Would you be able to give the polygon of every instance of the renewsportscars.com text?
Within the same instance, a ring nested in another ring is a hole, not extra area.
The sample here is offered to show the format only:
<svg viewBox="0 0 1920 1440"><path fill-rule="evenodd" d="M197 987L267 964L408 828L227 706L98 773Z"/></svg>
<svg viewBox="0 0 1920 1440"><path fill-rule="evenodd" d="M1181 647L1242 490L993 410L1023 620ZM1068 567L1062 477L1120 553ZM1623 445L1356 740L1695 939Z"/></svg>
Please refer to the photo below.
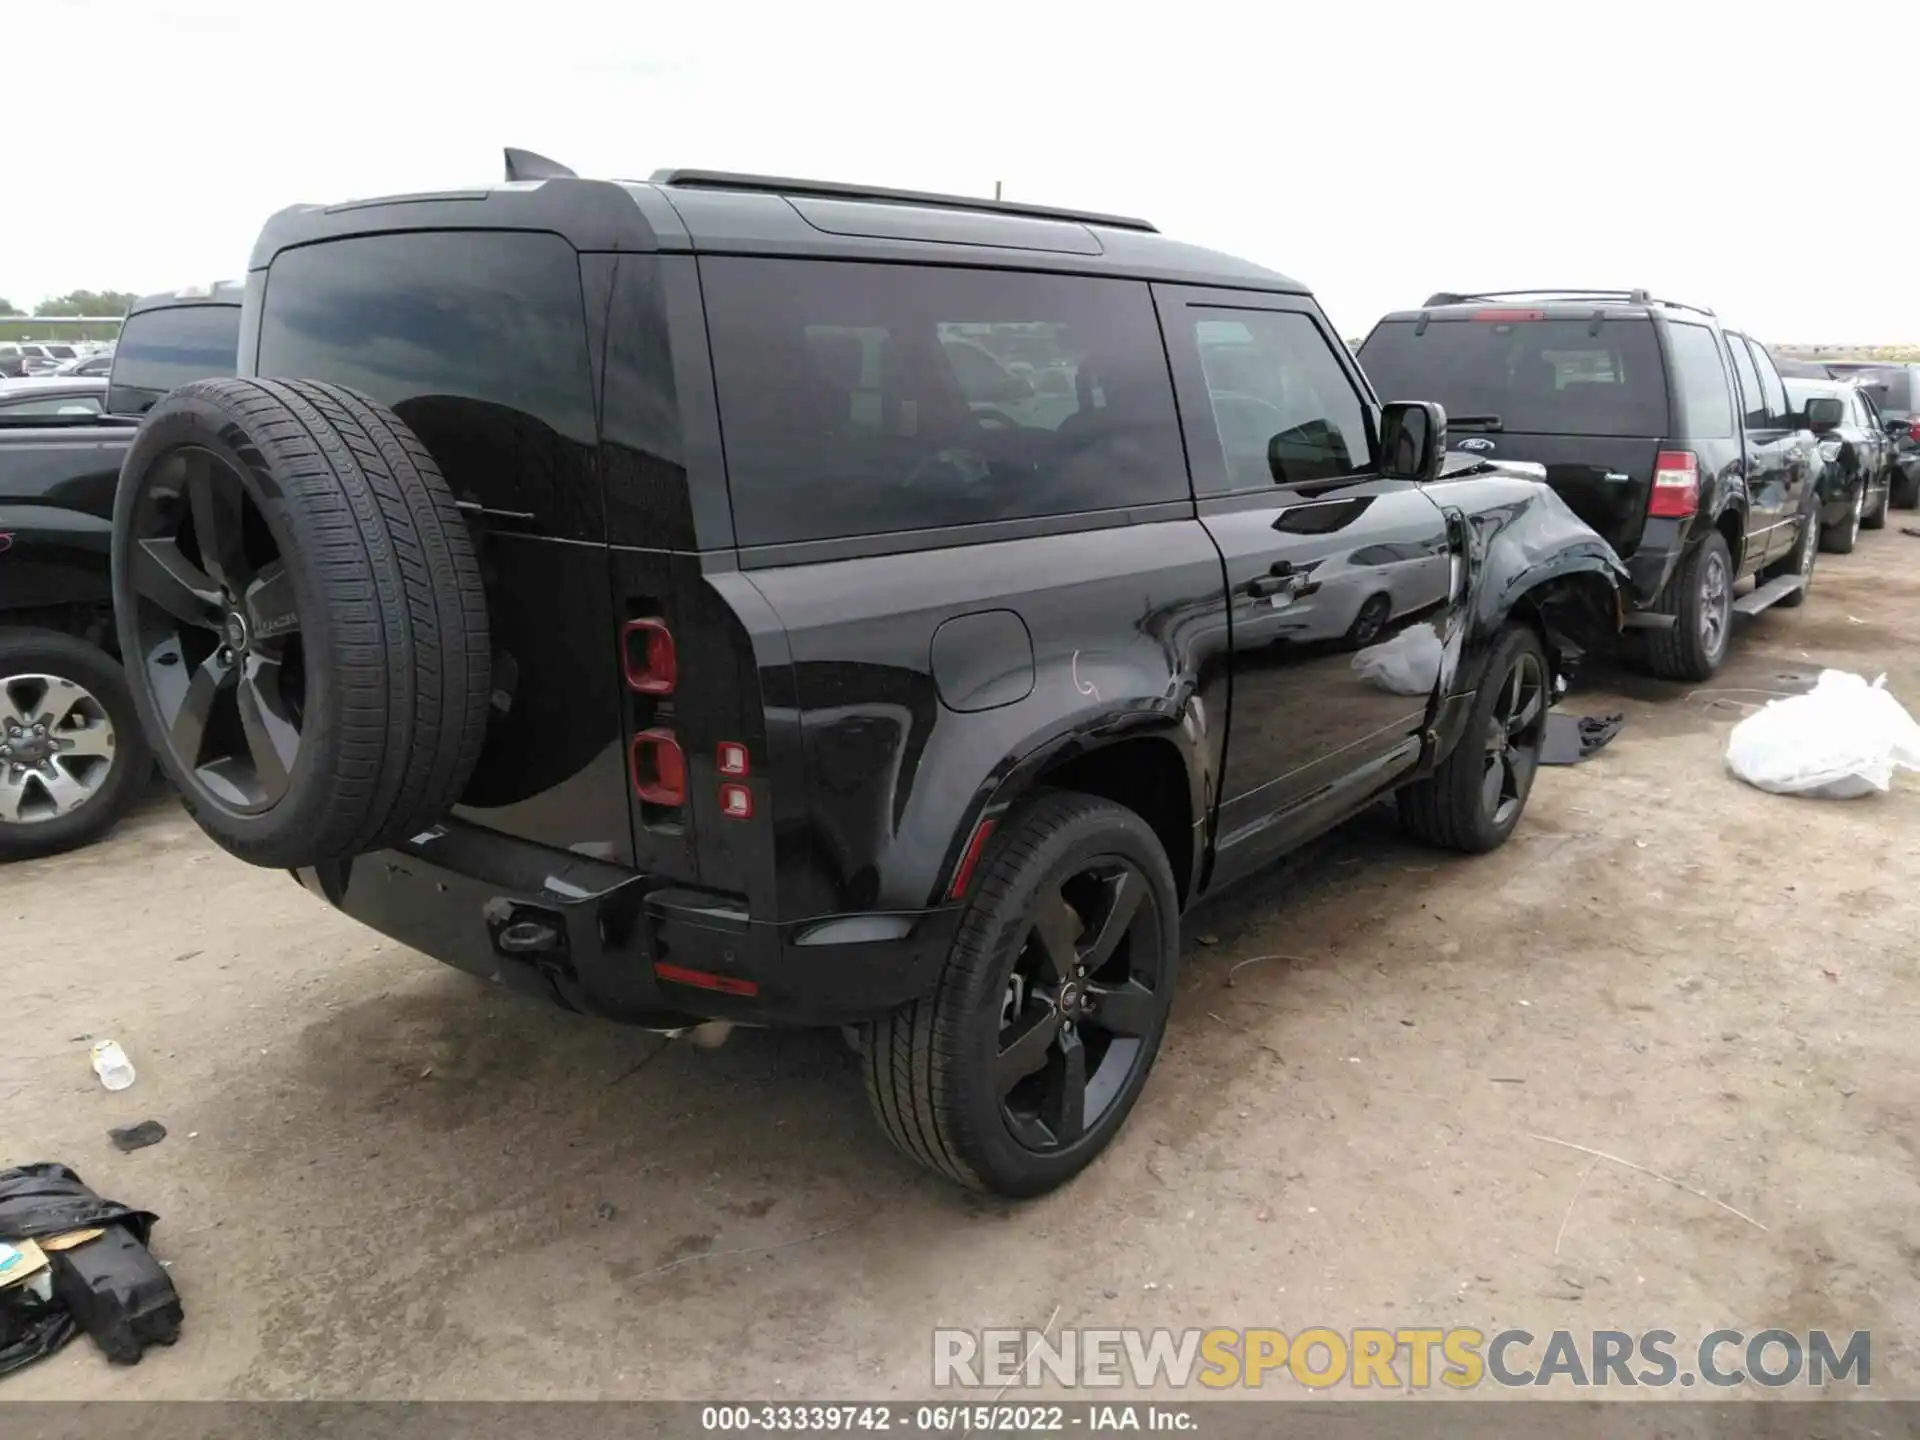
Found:
<svg viewBox="0 0 1920 1440"><path fill-rule="evenodd" d="M1871 1383L1871 1332L1716 1330L1695 1341L1684 1341L1671 1330L1530 1331L1403 1327L1394 1329L1309 1327L1290 1335L1277 1329L1069 1329L1050 1336L1024 1329L936 1330L933 1337L933 1383L941 1387L1185 1388L1194 1385L1217 1390L1289 1383L1317 1390L1343 1385L1358 1389L1518 1387L1816 1387L1842 1383L1864 1388Z"/></svg>

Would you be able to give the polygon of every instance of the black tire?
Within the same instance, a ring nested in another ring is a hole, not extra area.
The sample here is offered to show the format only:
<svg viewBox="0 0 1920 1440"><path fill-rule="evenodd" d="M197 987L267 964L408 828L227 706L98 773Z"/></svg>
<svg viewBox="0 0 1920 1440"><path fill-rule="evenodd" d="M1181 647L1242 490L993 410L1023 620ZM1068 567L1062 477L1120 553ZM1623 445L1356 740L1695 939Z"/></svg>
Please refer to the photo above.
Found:
<svg viewBox="0 0 1920 1440"><path fill-rule="evenodd" d="M1775 608L1794 609L1804 605L1810 591L1817 555L1820 549L1817 500L1804 510L1795 533L1794 547L1786 556L1764 568L1759 578L1763 584L1777 578L1797 573L1804 575L1806 583L1797 590L1775 602Z"/></svg>
<svg viewBox="0 0 1920 1440"><path fill-rule="evenodd" d="M1862 528L1870 530L1878 530L1885 527L1889 511L1892 481L1889 477L1887 488L1883 488L1874 508L1866 512L1862 520Z"/></svg>
<svg viewBox="0 0 1920 1440"><path fill-rule="evenodd" d="M1890 504L1896 508L1907 509L1920 508L1920 464L1910 473L1896 465L1890 487Z"/></svg>
<svg viewBox="0 0 1920 1440"><path fill-rule="evenodd" d="M1124 1122L1146 1080L1164 1032L1178 961L1178 896L1169 862L1152 829L1138 815L1108 801L1067 792L1046 793L1004 821L973 881L973 892L936 990L871 1025L862 1054L866 1089L876 1116L892 1142L909 1157L962 1185L1015 1197L1040 1194L1070 1179L1103 1149ZM1061 912L1042 908L1048 897L1066 901L1069 926L1097 929L1104 899L1125 893L1135 899L1128 926L1082 983L1068 980L1049 1001L1040 982L1026 988L1015 975L1055 971L1045 958L1068 945L1079 963L1094 952L1071 933L1049 946L1036 916ZM1077 1140L1051 1133L1042 1097L1033 1120L1019 1113L1031 1090L1043 1090L1069 1069L1068 1045L1078 1049L1085 1082ZM1018 1069L1013 1035L1034 1039L1044 1024L1054 1024L1056 1038L1043 1045L1045 1063L1003 1092L995 1080L996 1068ZM1059 1030L1062 1008L1070 1014L1087 989L1120 1003L1100 1004ZM1125 1016L1127 1035L1104 1033L1101 1015ZM1132 879L1105 879L1109 868ZM1085 1124L1097 1092L1102 1103Z"/></svg>
<svg viewBox="0 0 1920 1440"><path fill-rule="evenodd" d="M1863 481L1862 487L1854 492L1847 513L1840 522L1832 526L1820 525L1818 544L1821 551L1836 554L1851 554L1856 546L1859 531L1865 522L1865 493Z"/></svg>
<svg viewBox="0 0 1920 1440"><path fill-rule="evenodd" d="M149 412L123 464L113 523L113 591L123 654L143 657L127 674L142 728L190 812L214 841L252 864L285 868L344 858L415 835L446 812L470 777L484 738L489 699L490 657L485 599L473 546L451 492L424 446L392 412L353 391L319 382L232 379L197 382L170 393Z"/></svg>
<svg viewBox="0 0 1920 1440"><path fill-rule="evenodd" d="M0 638L0 862L49 855L85 845L105 834L139 795L153 768L122 668L110 655L84 640L52 630L3 627ZM58 747L47 747L48 734L33 734L34 724L46 724ZM32 765L19 765L23 736Z"/></svg>
<svg viewBox="0 0 1920 1440"><path fill-rule="evenodd" d="M1649 670L1658 677L1699 682L1712 677L1724 659L1732 628L1733 565L1725 537L1715 530L1684 556L1651 608L1654 612L1675 616L1675 624L1668 630L1651 630L1646 633L1645 652Z"/></svg>
<svg viewBox="0 0 1920 1440"><path fill-rule="evenodd" d="M1516 624L1505 630L1490 658L1459 741L1433 773L1399 790L1396 799L1400 823L1410 836L1431 845L1468 853L1486 853L1503 844L1521 819L1537 769L1553 683L1539 636L1528 626ZM1497 730L1501 748L1496 752L1493 742ZM1497 775L1498 794L1489 795Z"/></svg>

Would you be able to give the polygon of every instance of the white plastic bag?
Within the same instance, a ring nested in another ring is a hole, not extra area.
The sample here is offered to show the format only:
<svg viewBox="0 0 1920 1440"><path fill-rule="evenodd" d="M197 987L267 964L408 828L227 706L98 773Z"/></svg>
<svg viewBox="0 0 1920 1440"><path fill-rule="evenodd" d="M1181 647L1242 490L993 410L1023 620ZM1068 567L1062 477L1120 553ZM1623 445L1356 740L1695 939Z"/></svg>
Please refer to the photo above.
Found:
<svg viewBox="0 0 1920 1440"><path fill-rule="evenodd" d="M1430 694L1438 680L1444 649L1434 626L1423 624L1411 627L1386 641L1355 652L1350 662L1351 668L1362 679L1392 694L1414 696Z"/></svg>
<svg viewBox="0 0 1920 1440"><path fill-rule="evenodd" d="M1920 769L1920 727L1884 686L1884 674L1870 685L1858 674L1825 669L1810 693L1772 702L1735 725L1728 743L1727 762L1737 776L1760 789L1775 793L1847 800L1890 788L1894 768Z"/></svg>

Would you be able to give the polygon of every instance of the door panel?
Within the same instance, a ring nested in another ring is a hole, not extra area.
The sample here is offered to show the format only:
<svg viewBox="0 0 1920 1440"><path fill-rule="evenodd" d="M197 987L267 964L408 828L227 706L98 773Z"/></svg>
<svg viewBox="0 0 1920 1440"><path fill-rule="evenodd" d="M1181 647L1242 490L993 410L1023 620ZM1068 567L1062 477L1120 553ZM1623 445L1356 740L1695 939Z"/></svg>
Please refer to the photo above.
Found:
<svg viewBox="0 0 1920 1440"><path fill-rule="evenodd" d="M1223 880L1252 867L1358 805L1414 760L1440 660L1439 622L1452 594L1454 575L1445 514L1415 483L1381 477L1373 466L1372 403L1309 299L1156 287L1173 363L1202 522L1221 551L1226 571L1232 702L1220 789L1216 873Z"/></svg>
<svg viewBox="0 0 1920 1440"><path fill-rule="evenodd" d="M1749 342L1736 332L1725 333L1733 361L1739 393L1746 452L1749 501L1748 536L1742 572L1749 573L1792 547L1788 460L1790 433L1776 421Z"/></svg>

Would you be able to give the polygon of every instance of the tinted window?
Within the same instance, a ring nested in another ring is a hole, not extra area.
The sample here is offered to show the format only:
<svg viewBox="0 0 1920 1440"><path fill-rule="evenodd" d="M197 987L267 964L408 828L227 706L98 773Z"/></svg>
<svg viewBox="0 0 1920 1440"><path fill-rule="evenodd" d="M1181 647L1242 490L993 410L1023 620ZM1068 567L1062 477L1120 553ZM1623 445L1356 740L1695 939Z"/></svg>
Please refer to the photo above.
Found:
<svg viewBox="0 0 1920 1440"><path fill-rule="evenodd" d="M1451 415L1495 415L1507 431L1555 434L1661 436L1668 431L1665 377L1650 320L1629 318L1603 320L1595 334L1592 320L1434 320L1421 332L1414 321L1392 321L1379 324L1360 350L1361 365L1384 400L1438 400Z"/></svg>
<svg viewBox="0 0 1920 1440"><path fill-rule="evenodd" d="M0 397L0 414L8 417L100 414L102 410L102 404L98 396L67 394L58 396L38 395L14 397Z"/></svg>
<svg viewBox="0 0 1920 1440"><path fill-rule="evenodd" d="M1764 346L1748 340L1771 423L1775 426L1786 426L1792 414L1782 382Z"/></svg>
<svg viewBox="0 0 1920 1440"><path fill-rule="evenodd" d="M240 307L227 305L198 305L149 310L127 317L112 361L108 408L116 414L142 414L171 390L195 380L230 376L235 373Z"/></svg>
<svg viewBox="0 0 1920 1440"><path fill-rule="evenodd" d="M553 519L563 533L603 538L604 530L591 458L596 437L577 255L566 241L547 233L497 232L413 232L334 241L284 251L273 261L264 293L256 374L328 380L361 390L395 409L432 452L457 496L491 507Z"/></svg>
<svg viewBox="0 0 1920 1440"><path fill-rule="evenodd" d="M1228 489L1242 489L1276 484L1297 484L1349 473L1370 466L1371 450L1363 403L1312 318L1296 311L1193 311L1191 322L1225 462Z"/></svg>
<svg viewBox="0 0 1920 1440"><path fill-rule="evenodd" d="M1915 403L1915 372L1913 368L1902 367L1859 372L1858 377L1863 388L1870 396L1882 414L1889 416L1909 415L1918 408Z"/></svg>
<svg viewBox="0 0 1920 1440"><path fill-rule="evenodd" d="M1713 332L1706 327L1687 323L1673 323L1667 328L1680 404L1680 429L1687 438L1722 438L1732 435L1732 406L1722 353Z"/></svg>
<svg viewBox="0 0 1920 1440"><path fill-rule="evenodd" d="M1727 341L1738 383L1745 426L1749 428L1765 428L1769 423L1767 406L1759 378L1747 347L1741 337L1728 334Z"/></svg>
<svg viewBox="0 0 1920 1440"><path fill-rule="evenodd" d="M42 347L45 353L54 359L69 360L75 358L76 353L72 346L64 344L49 344Z"/></svg>
<svg viewBox="0 0 1920 1440"><path fill-rule="evenodd" d="M738 541L756 545L1097 510L1187 497L1189 490L1165 358L1148 290L1138 282L992 271L736 258L704 259L701 270Z"/></svg>

